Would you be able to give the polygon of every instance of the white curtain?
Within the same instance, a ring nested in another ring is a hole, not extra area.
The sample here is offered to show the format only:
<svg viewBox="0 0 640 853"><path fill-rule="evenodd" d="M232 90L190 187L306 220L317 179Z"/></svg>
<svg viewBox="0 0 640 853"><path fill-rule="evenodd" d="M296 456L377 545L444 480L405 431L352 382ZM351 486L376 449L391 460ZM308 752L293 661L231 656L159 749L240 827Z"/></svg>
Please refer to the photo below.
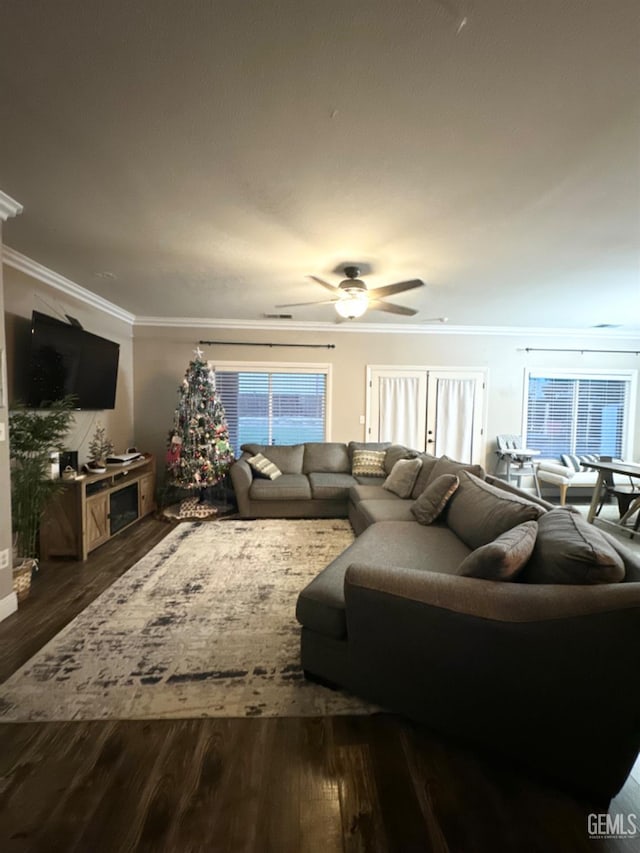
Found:
<svg viewBox="0 0 640 853"><path fill-rule="evenodd" d="M379 387L379 440L402 444L410 448L423 447L424 437L419 435L419 414L418 409L419 381L418 377L381 377Z"/></svg>
<svg viewBox="0 0 640 853"><path fill-rule="evenodd" d="M437 385L437 423L435 447L435 455L440 456L445 454L451 458L463 462L471 462L473 451L473 430L475 379L439 379Z"/></svg>

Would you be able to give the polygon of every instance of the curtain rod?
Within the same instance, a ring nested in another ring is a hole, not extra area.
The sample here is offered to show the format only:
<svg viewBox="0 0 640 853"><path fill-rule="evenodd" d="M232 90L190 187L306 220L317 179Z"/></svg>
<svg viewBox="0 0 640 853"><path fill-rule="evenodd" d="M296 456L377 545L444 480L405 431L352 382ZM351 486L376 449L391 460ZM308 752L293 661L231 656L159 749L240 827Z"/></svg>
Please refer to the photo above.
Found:
<svg viewBox="0 0 640 853"><path fill-rule="evenodd" d="M519 351L532 352L556 352L579 353L603 353L640 355L640 351L636 350L619 350L597 349L589 349L585 348L579 349L543 348L537 348L527 347L525 348L519 348Z"/></svg>
<svg viewBox="0 0 640 853"><path fill-rule="evenodd" d="M336 344L310 344L288 343L269 343L257 342L235 341L224 341L200 340L197 344L202 345L252 346L265 347L271 347L314 348L319 348L336 349Z"/></svg>

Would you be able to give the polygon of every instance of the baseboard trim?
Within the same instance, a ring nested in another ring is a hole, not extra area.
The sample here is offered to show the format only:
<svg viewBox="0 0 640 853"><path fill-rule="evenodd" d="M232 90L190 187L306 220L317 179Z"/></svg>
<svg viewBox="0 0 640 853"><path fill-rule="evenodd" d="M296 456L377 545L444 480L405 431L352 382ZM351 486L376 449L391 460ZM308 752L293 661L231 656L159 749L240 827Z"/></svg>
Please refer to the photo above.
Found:
<svg viewBox="0 0 640 853"><path fill-rule="evenodd" d="M14 590L11 593L0 600L0 622L18 610L18 606L17 596Z"/></svg>

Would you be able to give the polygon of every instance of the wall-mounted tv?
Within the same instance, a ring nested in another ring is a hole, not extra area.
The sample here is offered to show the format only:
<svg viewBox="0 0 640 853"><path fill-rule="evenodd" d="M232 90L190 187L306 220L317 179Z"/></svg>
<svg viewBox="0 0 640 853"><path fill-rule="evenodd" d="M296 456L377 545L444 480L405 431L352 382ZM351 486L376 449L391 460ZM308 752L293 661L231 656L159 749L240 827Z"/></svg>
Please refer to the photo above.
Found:
<svg viewBox="0 0 640 853"><path fill-rule="evenodd" d="M67 395L75 395L77 408L88 410L114 409L115 405L119 352L119 344L85 331L78 325L72 325L36 311L32 314L31 337L31 349L27 390L27 405L33 408L43 408Z"/></svg>

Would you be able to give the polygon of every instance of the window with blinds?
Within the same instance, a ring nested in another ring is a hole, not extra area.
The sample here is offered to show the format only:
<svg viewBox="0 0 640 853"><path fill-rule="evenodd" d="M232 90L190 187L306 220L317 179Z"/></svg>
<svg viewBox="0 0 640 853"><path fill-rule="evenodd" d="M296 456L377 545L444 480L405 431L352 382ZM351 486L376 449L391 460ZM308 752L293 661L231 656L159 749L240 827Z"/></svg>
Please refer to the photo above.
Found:
<svg viewBox="0 0 640 853"><path fill-rule="evenodd" d="M215 368L216 387L225 408L231 443L236 454L240 456L240 447L246 443L289 445L309 441L324 441L326 436L327 386L327 371L309 372L294 368L289 370L281 368L276 372L253 369L228 370L223 368Z"/></svg>
<svg viewBox="0 0 640 853"><path fill-rule="evenodd" d="M559 457L562 453L610 455L619 458L623 458L630 427L630 409L631 377L609 377L601 375L585 376L574 376L555 373L551 375L528 375L526 431L526 446L540 450L542 457Z"/></svg>

